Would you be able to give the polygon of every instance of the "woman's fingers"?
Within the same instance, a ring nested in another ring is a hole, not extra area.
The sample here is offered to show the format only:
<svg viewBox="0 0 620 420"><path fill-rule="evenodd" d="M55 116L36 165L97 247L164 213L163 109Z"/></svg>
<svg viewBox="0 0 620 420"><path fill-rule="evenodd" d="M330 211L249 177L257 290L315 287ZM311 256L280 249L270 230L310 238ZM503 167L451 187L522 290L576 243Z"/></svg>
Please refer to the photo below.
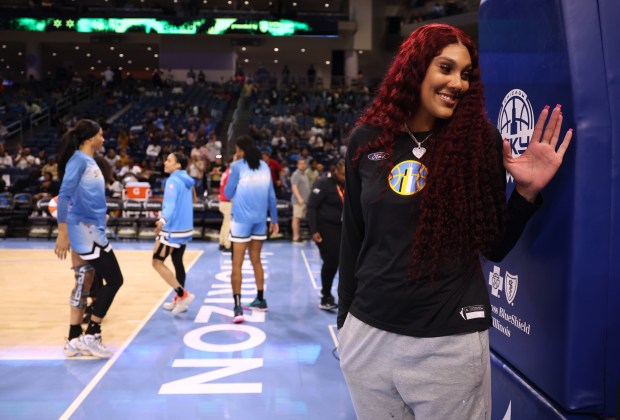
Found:
<svg viewBox="0 0 620 420"><path fill-rule="evenodd" d="M550 118L549 115L549 105L545 106L541 112L535 126L532 137L532 141L543 142L555 146L557 143L562 120L561 111L561 105L557 104L551 112ZM546 121L549 116L549 122ZM546 128L544 127L546 122ZM553 135L557 132L557 135Z"/></svg>
<svg viewBox="0 0 620 420"><path fill-rule="evenodd" d="M554 133L557 127L559 137L559 130L561 127L561 106L559 103L552 111L548 122L543 135L541 141L546 143L551 144ZM556 142L557 144L557 137Z"/></svg>
<svg viewBox="0 0 620 420"><path fill-rule="evenodd" d="M549 107L550 106L546 105L540 114L536 122L532 136L532 141L537 142L541 141L543 130L547 117L549 113Z"/></svg>
<svg viewBox="0 0 620 420"><path fill-rule="evenodd" d="M564 155L567 149L568 148L572 138L573 132L572 128L570 128L567 132L564 138L557 151L557 153L561 159Z"/></svg>
<svg viewBox="0 0 620 420"><path fill-rule="evenodd" d="M556 145L557 145L560 134L563 118L562 114L560 112L553 131L549 140L549 144L555 149Z"/></svg>

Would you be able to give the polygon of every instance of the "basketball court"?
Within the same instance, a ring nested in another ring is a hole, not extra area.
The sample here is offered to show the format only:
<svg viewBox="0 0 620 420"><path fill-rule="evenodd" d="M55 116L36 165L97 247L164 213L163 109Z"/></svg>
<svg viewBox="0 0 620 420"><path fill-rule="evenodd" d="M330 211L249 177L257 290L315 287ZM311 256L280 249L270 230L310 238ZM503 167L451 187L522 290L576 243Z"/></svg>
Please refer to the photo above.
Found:
<svg viewBox="0 0 620 420"><path fill-rule="evenodd" d="M354 419L355 415L337 358L336 314L318 310L321 261L316 247L311 242L299 247L283 241L266 242L262 256L266 277L266 298L269 304L269 313L247 311L244 324L232 324L231 255L220 253L215 242L191 242L185 255L188 289L197 295L188 312L175 317L160 305L172 296L171 291L150 265L152 248L151 242L112 242L124 275L124 283L102 325L104 343L116 353L110 360L88 357L66 358L62 351L68 328L68 299L73 283L69 261L58 261L53 252L53 241L15 240L0 241L0 285L5 293L0 317L0 418L22 419L85 418L163 418ZM243 303L248 304L256 294L251 266L248 260L244 265Z"/></svg>

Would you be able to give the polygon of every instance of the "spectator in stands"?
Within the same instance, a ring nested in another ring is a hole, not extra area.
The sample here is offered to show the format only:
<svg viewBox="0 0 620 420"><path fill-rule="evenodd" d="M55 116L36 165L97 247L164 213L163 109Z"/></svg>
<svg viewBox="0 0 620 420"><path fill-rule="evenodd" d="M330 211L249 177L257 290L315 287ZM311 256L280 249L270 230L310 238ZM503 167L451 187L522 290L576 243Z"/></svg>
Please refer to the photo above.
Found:
<svg viewBox="0 0 620 420"><path fill-rule="evenodd" d="M260 151L256 147L254 140L248 136L241 136L236 141L235 162L231 163L230 172L225 189L225 196L232 200L232 217L230 235L233 248L231 282L234 301L234 316L233 320L236 324L244 321L244 314L241 302L242 268L247 248L253 269L257 292L257 297L249 306L251 310L268 311L268 306L264 294L264 272L261 260L261 252L263 241L267 239L268 232L275 236L279 231L276 199L268 166L261 159ZM271 216L271 224L267 229L267 216Z"/></svg>
<svg viewBox="0 0 620 420"><path fill-rule="evenodd" d="M58 166L55 158L53 157L49 157L45 165L44 164L41 170L43 174L44 173L48 172L52 174L52 178L54 181L58 181Z"/></svg>
<svg viewBox="0 0 620 420"><path fill-rule="evenodd" d="M121 171L119 170L124 167L128 167L132 162L131 158L127 152L128 151L124 148L120 149L119 158L116 165L117 171Z"/></svg>
<svg viewBox="0 0 620 420"><path fill-rule="evenodd" d="M163 88L164 84L163 80L162 79L161 71L159 69L155 69L153 72L151 79L154 87L157 88Z"/></svg>
<svg viewBox="0 0 620 420"><path fill-rule="evenodd" d="M112 169L115 173L120 166L121 157L120 156L116 154L116 152L114 148L108 148L104 157L108 164Z"/></svg>
<svg viewBox="0 0 620 420"><path fill-rule="evenodd" d="M315 182L318 179L319 175L318 167L318 163L316 159L311 157L309 160L309 164L307 169L306 171L306 175L308 179L310 189L312 189Z"/></svg>
<svg viewBox="0 0 620 420"><path fill-rule="evenodd" d="M481 419L491 417L491 374L488 333L491 322L491 308L486 283L480 265L480 259L501 260L512 248L541 202L539 193L559 169L573 133L570 129L558 147L562 121L560 105L551 111L546 106L535 125L527 151L515 158L486 114L477 47L462 30L443 24L431 24L415 29L401 45L370 107L364 112L352 134L346 160L346 179L339 277L339 303L338 318L340 363L359 420L389 417L431 419ZM510 199L506 202L506 171L514 177L515 187Z"/></svg>
<svg viewBox="0 0 620 420"><path fill-rule="evenodd" d="M222 159L222 155L217 154L215 160L210 166L210 171L209 173L213 181L217 181L217 186L214 186L215 189L219 188L221 174L226 170L227 166L223 163Z"/></svg>
<svg viewBox="0 0 620 420"><path fill-rule="evenodd" d="M205 74L202 69L199 72L197 79L197 81L200 86L204 86L206 83L206 78Z"/></svg>
<svg viewBox="0 0 620 420"><path fill-rule="evenodd" d="M105 181L101 171L93 157L96 151L100 149L104 141L101 128L96 122L89 120L81 120L63 136L60 155L59 174L62 183L58 197L58 232L54 253L63 261L69 253L75 276L75 286L70 298L71 316L69 335L63 351L67 356L90 355L101 358L108 358L113 354L101 341L101 324L123 282L123 276L105 231L106 219ZM104 284L98 291L90 320L84 334L81 327L88 294L93 278L93 269L106 280Z"/></svg>
<svg viewBox="0 0 620 420"><path fill-rule="evenodd" d="M281 128L277 128L271 140L271 147L277 149L286 148L287 142L287 140L283 133L282 129Z"/></svg>
<svg viewBox="0 0 620 420"><path fill-rule="evenodd" d="M292 240L294 244L301 244L303 241L300 236L300 228L301 220L305 219L306 215L306 204L310 191L310 187L309 180L306 173L307 165L307 160L301 157L297 161L297 168L291 177L291 203L293 207L292 232Z"/></svg>
<svg viewBox="0 0 620 420"><path fill-rule="evenodd" d="M308 146L315 152L320 150L323 149L324 145L323 138L321 134L316 133L311 135L308 140Z"/></svg>
<svg viewBox="0 0 620 420"><path fill-rule="evenodd" d="M13 158L6 152L5 145L4 143L0 142L0 168L8 168L13 167Z"/></svg>
<svg viewBox="0 0 620 420"><path fill-rule="evenodd" d="M195 298L194 294L187 292L185 285L186 274L183 262L183 257L187 244L192 240L193 228L193 192L194 180L185 172L188 162L187 157L181 153L177 152L168 155L164 165L164 171L171 176L166 181L160 219L156 223L155 234L156 238L151 265L166 282L176 293L172 302L164 303L163 308L171 311L175 315L187 311L189 305ZM175 270L175 274L163 263L170 254Z"/></svg>
<svg viewBox="0 0 620 420"><path fill-rule="evenodd" d="M245 82L245 78L244 71L241 65L239 64L237 64L234 75L235 81L240 84L242 84Z"/></svg>
<svg viewBox="0 0 620 420"><path fill-rule="evenodd" d="M56 196L58 193L59 186L57 182L53 180L53 176L51 172L44 172L38 186L36 193L32 196L35 203L39 200L43 198L50 198Z"/></svg>
<svg viewBox="0 0 620 420"><path fill-rule="evenodd" d="M190 174L196 181L196 188L199 195L202 195L206 187L204 184L204 178L207 173L209 167L208 150L202 141L198 141L193 146L190 153L191 165L188 170Z"/></svg>
<svg viewBox="0 0 620 420"><path fill-rule="evenodd" d="M22 169L33 167L40 166L40 162L39 159L31 154L30 148L27 147L22 149L20 146L16 155L13 162L15 167Z"/></svg>
<svg viewBox="0 0 620 420"><path fill-rule="evenodd" d="M111 171L109 182L106 183L106 196L109 196L113 198L121 198L122 196L123 187L122 183L118 179L117 174L113 171Z"/></svg>
<svg viewBox="0 0 620 420"><path fill-rule="evenodd" d="M190 69L187 74L186 77L186 85L189 87L193 86L195 82L196 78L195 74L193 70L194 69Z"/></svg>
<svg viewBox="0 0 620 420"><path fill-rule="evenodd" d="M319 308L326 310L333 310L338 307L331 291L335 275L338 269L340 250L342 219L342 212L344 199L345 165L344 160L338 160L330 176L321 179L314 184L308 202L307 215L310 232L312 238L319 248L321 258L323 262L321 270L321 297Z"/></svg>
<svg viewBox="0 0 620 420"><path fill-rule="evenodd" d="M137 179L142 171L142 167L138 163L134 162L134 158L129 155L125 165L120 166L118 173L119 177L123 178L128 175L133 175Z"/></svg>
<svg viewBox="0 0 620 420"><path fill-rule="evenodd" d="M211 132L209 135L208 141L206 145L207 152L209 161L213 163L216 159L216 157L222 153L222 144L215 133Z"/></svg>
<svg viewBox="0 0 620 420"><path fill-rule="evenodd" d="M153 136L150 140L149 145L148 145L145 153L149 159L156 160L159 155L161 151L161 143L158 137L157 136Z"/></svg>

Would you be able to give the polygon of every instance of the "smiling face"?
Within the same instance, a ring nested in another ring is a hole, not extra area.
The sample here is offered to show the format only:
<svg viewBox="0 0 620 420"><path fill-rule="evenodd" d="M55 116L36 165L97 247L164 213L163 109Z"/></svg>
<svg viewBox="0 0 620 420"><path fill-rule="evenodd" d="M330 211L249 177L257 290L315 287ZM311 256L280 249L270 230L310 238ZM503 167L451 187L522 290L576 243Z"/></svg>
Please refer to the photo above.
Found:
<svg viewBox="0 0 620 420"><path fill-rule="evenodd" d="M432 130L436 119L447 119L451 117L460 99L469 88L469 81L472 65L471 57L466 47L461 44L449 44L431 62L420 87L420 103L418 111L408 123L411 131L427 131Z"/></svg>

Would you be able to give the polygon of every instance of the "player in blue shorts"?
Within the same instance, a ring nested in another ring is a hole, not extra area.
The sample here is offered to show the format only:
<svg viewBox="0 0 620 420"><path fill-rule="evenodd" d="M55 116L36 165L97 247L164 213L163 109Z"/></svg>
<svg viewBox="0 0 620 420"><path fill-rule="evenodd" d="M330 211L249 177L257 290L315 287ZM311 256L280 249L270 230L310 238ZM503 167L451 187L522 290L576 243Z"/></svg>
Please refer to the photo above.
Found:
<svg viewBox="0 0 620 420"><path fill-rule="evenodd" d="M96 151L102 148L104 141L101 127L94 121L85 119L80 121L63 136L59 165L59 175L62 180L58 201L58 235L55 246L55 253L62 261L70 251L72 265L75 275L75 286L70 296L71 314L69 335L64 351L67 356L90 355L101 358L108 358L113 354L101 341L101 323L124 280L115 255L105 233L106 217L105 183L103 175L93 157ZM83 334L81 324L89 290L92 283L93 269L105 279L105 284L98 292L90 321Z"/></svg>
<svg viewBox="0 0 620 420"><path fill-rule="evenodd" d="M173 301L164 303L163 308L167 310L171 310L174 315L187 311L189 304L193 301L195 296L184 289L186 275L183 263L183 256L187 243L192 239L193 229L193 189L195 182L187 173L185 169L188 163L187 157L181 153L176 152L168 155L164 165L164 171L170 175L165 184L164 195L161 216L157 223L155 231L156 239L152 261L152 266L160 275L176 292ZM163 263L169 254L175 269L175 274Z"/></svg>
<svg viewBox="0 0 620 420"><path fill-rule="evenodd" d="M240 136L236 142L235 162L230 165L230 174L225 189L225 196L232 200L232 212L230 230L230 236L233 248L231 281L234 300L234 323L241 323L244 319L241 303L242 265L247 248L254 273L257 290L257 297L249 306L252 310L267 311L267 303L264 297L264 273L260 257L263 241L267 239L267 215L271 217L269 232L273 235L279 232L276 199L269 167L261 158L261 154L252 138L245 136Z"/></svg>

